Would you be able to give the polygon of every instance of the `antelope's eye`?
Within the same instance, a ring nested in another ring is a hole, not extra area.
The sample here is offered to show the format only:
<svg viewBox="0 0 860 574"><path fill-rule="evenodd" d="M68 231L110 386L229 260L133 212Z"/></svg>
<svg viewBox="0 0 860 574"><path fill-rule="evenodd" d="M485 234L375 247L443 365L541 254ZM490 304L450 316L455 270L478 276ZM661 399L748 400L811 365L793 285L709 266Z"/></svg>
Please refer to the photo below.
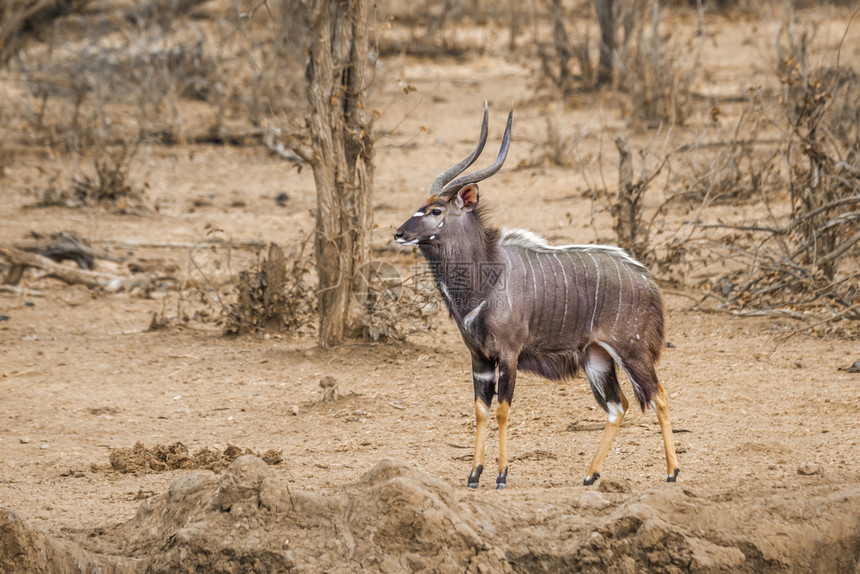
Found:
<svg viewBox="0 0 860 574"><path fill-rule="evenodd" d="M437 216L441 214L441 209L435 208L437 209L435 209L431 211L432 215Z"/></svg>

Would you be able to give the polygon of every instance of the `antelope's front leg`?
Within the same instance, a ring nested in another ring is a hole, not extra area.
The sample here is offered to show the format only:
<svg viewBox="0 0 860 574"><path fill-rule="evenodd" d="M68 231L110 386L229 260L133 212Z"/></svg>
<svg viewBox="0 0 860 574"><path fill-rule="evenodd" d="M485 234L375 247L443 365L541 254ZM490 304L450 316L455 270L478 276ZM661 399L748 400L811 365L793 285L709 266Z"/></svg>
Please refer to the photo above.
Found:
<svg viewBox="0 0 860 574"><path fill-rule="evenodd" d="M506 435L509 413L516 380L516 360L512 361L502 361L499 366L498 396L497 419L499 430L499 449L498 472L496 482L496 489L506 488L506 482L508 471L508 465Z"/></svg>
<svg viewBox="0 0 860 574"><path fill-rule="evenodd" d="M495 390L495 362L480 357L472 356L473 381L475 398L476 436L472 470L468 478L467 487L477 489L483 468L488 427L488 417L490 408Z"/></svg>

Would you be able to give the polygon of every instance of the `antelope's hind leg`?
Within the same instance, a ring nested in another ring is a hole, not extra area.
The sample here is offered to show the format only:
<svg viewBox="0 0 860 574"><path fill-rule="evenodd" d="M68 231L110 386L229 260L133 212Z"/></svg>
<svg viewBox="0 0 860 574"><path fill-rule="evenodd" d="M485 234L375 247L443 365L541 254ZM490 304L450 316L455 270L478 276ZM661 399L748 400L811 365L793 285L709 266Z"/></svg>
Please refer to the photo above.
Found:
<svg viewBox="0 0 860 574"><path fill-rule="evenodd" d="M661 383L657 382L658 392L652 400L652 404L656 412L660 426L664 445L667 468L667 482L675 482L676 478L680 471L677 460L672 433L672 427L668 410L668 395Z"/></svg>
<svg viewBox="0 0 860 574"><path fill-rule="evenodd" d="M677 476L680 471L677 460L673 439L671 422L669 418L668 403L668 394L658 379L652 362L638 361L626 361L624 366L632 384L642 391L642 400L649 401L656 413L660 427L664 446L667 469L667 482L675 482Z"/></svg>
<svg viewBox="0 0 860 574"><path fill-rule="evenodd" d="M599 405L607 412L607 422L596 453L588 469L587 474L583 482L584 485L591 485L599 478L602 467L614 439L621 426L624 416L628 409L628 402L620 388L617 377L614 361L604 349L595 345L590 345L586 351L584 370L594 396Z"/></svg>

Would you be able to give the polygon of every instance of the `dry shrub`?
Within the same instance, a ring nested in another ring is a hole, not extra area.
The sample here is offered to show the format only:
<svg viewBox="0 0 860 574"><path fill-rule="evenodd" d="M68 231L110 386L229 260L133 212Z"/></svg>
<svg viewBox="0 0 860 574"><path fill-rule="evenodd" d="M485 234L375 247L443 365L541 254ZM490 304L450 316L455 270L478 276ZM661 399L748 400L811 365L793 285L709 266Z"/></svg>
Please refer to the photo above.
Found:
<svg viewBox="0 0 860 574"><path fill-rule="evenodd" d="M372 260L359 271L353 281L353 293L358 305L360 319L358 329L360 336L374 341L385 340L403 340L414 334L431 330L434 318L442 306L428 267L420 265L413 268L414 274L404 280L392 265Z"/></svg>
<svg viewBox="0 0 860 574"><path fill-rule="evenodd" d="M765 107L752 98L740 120L748 125L762 121L777 127L777 142L761 142L754 137L742 144L738 139L714 157L714 169L701 173L687 184L687 196L698 195L702 201L688 231L669 246L666 260L684 261L690 266L720 267L707 284L710 299L718 301L716 308L744 314L776 314L806 321L810 329L851 337L860 337L860 142L860 87L855 70L840 62L838 53L828 65L814 65L810 56L811 34L784 26L778 71L782 89L778 99ZM757 198L767 210L767 215L753 222L724 222L704 224L697 220L711 198L721 195L732 198ZM689 241L694 233L699 233L699 240ZM745 166L740 160L750 158Z"/></svg>
<svg viewBox="0 0 860 574"><path fill-rule="evenodd" d="M593 83L593 69L590 63L588 44L588 29L586 25L584 35L575 34L575 38L585 38L574 45L570 40L565 22L571 19L561 0L552 0L545 2L552 31L551 35L542 33L538 28L534 32L534 45L541 63L541 70L544 76L559 90L563 97L569 97L574 91L574 76L571 69L571 61L576 57L580 64L581 75L580 80L583 85L590 87ZM551 42L543 39L551 37Z"/></svg>
<svg viewBox="0 0 860 574"><path fill-rule="evenodd" d="M561 113L545 116L545 137L537 142L530 157L520 162L517 167L519 169L538 166L553 166L565 168L581 168L582 161L578 144L589 134L589 126L574 132L568 129Z"/></svg>
<svg viewBox="0 0 860 574"><path fill-rule="evenodd" d="M316 294L308 279L314 267L312 258L304 255L306 241L293 247L287 257L274 242L270 246L267 259L258 263L250 269L241 271L236 279L237 301L225 308L222 322L226 333L234 335L262 331L287 332L293 334L301 334L314 330L316 322Z"/></svg>
<svg viewBox="0 0 860 574"><path fill-rule="evenodd" d="M88 0L5 0L0 5L0 67L4 66L25 43L32 37L39 37L50 29L55 20L64 15L82 10L90 1Z"/></svg>
<svg viewBox="0 0 860 574"><path fill-rule="evenodd" d="M663 23L659 3L607 1L603 3L606 21L602 23L611 46L601 46L596 52L602 56L599 62L594 61L591 36L604 41L592 2L582 2L570 7L560 0L546 0L533 31L533 44L540 62L542 75L567 99L576 89L589 90L610 83L628 96L632 117L650 124L664 123L683 124L689 112L692 96L692 83L698 64L698 54L691 60L687 58L688 50L680 45Z"/></svg>
<svg viewBox="0 0 860 574"><path fill-rule="evenodd" d="M237 2L205 3L200 0L158 0L144 4L103 8L77 15L74 23L42 31L47 45L33 48L12 63L16 76L31 94L17 105L17 114L29 121L30 130L19 130L18 136L75 151L86 149L105 139L110 144L137 139L168 144L194 142L243 143L247 140L261 141L264 120L294 111L297 102L304 102L304 45L307 32L292 15L293 0L264 3ZM110 134L101 134L110 125Z"/></svg>
<svg viewBox="0 0 860 574"><path fill-rule="evenodd" d="M383 2L379 7L382 17L387 20L392 31L380 36L379 51L381 56L403 54L420 57L465 56L477 47L464 42L456 36L464 21L482 20L486 15L485 10L476 10L476 4L465 0L423 0L419 2Z"/></svg>
<svg viewBox="0 0 860 574"><path fill-rule="evenodd" d="M66 185L55 176L46 187L37 191L37 199L31 206L35 208L56 206L73 208L98 205L106 208L113 213L142 215L150 212L145 197L146 183L138 184L130 174L138 143L114 145L116 146L100 146L94 150L92 160L93 168L92 173L83 172L75 175L70 183Z"/></svg>
<svg viewBox="0 0 860 574"><path fill-rule="evenodd" d="M32 96L27 119L37 140L70 151L86 150L101 145L113 145L141 140L156 140L162 143L176 143L184 138L180 100L184 98L199 100L211 94L216 65L204 51L201 33L191 30L180 39L161 29L144 29L137 34L120 34L108 27L108 32L93 36L84 43L64 43L64 38L52 38L46 55L39 54L21 61L17 72Z"/></svg>
<svg viewBox="0 0 860 574"><path fill-rule="evenodd" d="M271 449L261 454L251 449L228 445L222 452L205 446L192 454L186 445L180 442L169 445L156 445L151 448L146 447L143 443L138 442L131 448L112 450L109 456L110 465L113 470L123 473L143 474L176 470L206 469L222 473L235 459L245 455L255 455L271 466L282 462L282 453Z"/></svg>
<svg viewBox="0 0 860 574"><path fill-rule="evenodd" d="M671 34L665 30L661 31L661 14L658 2L653 2L648 15L635 8L623 17L625 30L622 47L617 58L617 80L621 90L629 96L633 117L650 124L663 123L683 125L688 114L691 103L692 81L698 66L698 55L690 62L685 55L689 52L676 44L669 44Z"/></svg>
<svg viewBox="0 0 860 574"><path fill-rule="evenodd" d="M684 183L685 200L705 202L712 205L754 201L781 192L784 188L784 175L781 168L782 160L777 141L771 140L769 130L773 123L770 109L776 95L759 88L750 90L745 95L745 103L729 137L724 136L721 128L717 133L717 141L696 144L682 149L689 172ZM716 105L711 111L716 123L722 112Z"/></svg>

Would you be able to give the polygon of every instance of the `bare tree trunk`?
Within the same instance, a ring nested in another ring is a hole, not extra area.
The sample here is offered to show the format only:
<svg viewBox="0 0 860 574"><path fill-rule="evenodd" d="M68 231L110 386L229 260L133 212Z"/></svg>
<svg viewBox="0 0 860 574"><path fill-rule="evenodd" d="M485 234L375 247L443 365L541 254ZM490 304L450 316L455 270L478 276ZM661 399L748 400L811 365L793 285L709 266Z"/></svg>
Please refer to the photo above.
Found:
<svg viewBox="0 0 860 574"><path fill-rule="evenodd" d="M594 0L600 31L600 51L597 81L597 85L602 85L612 82L614 67L613 59L616 48L615 30L618 11L618 0Z"/></svg>
<svg viewBox="0 0 860 574"><path fill-rule="evenodd" d="M642 202L645 186L642 181L633 183L633 167L630 149L626 138L623 134L616 137L615 143L619 152L619 186L617 203L611 207L616 220L615 229L619 246L625 249L638 259L644 258L647 239L643 235L641 220Z"/></svg>
<svg viewBox="0 0 860 574"><path fill-rule="evenodd" d="M372 123L364 100L371 75L370 49L367 30L368 9L366 0L318 0L305 2L311 34L310 57L307 69L310 111L309 124L311 153L307 159L312 165L317 192L315 251L318 279L318 298L320 314L319 342L322 347L337 345L347 336L351 319L351 287L353 274L368 260L372 214L370 209L373 175L373 154Z"/></svg>
<svg viewBox="0 0 860 574"><path fill-rule="evenodd" d="M560 0L553 0L551 7L551 15L553 22L553 34L557 59L558 57L559 73L558 84L564 96L568 96L572 90L570 76L568 67L571 54L570 45L564 25L562 9Z"/></svg>

